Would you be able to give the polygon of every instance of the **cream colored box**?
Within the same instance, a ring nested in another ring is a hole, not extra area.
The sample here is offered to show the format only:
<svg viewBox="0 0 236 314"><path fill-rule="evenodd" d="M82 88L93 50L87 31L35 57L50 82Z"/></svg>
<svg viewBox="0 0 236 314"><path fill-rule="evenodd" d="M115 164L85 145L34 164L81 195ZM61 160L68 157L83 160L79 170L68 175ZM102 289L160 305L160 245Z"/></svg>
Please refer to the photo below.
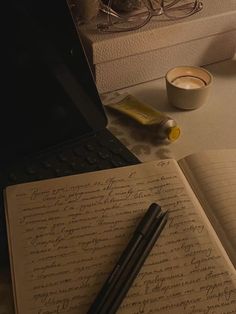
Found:
<svg viewBox="0 0 236 314"><path fill-rule="evenodd" d="M96 26L92 24L80 26L79 28L91 66L99 92L102 93L116 90L161 77L163 77L170 68L181 65L187 65L200 66L209 64L227 59L232 58L236 50L236 0L203 0L204 7L202 11L188 18L176 21L159 21L158 18L153 18L148 25L139 30L125 33L104 34L96 31Z"/></svg>

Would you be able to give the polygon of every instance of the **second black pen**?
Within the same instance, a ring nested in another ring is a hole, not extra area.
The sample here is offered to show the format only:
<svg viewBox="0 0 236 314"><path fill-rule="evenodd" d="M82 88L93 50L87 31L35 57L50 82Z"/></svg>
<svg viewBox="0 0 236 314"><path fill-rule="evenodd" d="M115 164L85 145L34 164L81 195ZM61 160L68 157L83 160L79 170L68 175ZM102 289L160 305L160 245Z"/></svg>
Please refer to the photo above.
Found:
<svg viewBox="0 0 236 314"><path fill-rule="evenodd" d="M134 233L130 241L120 257L116 265L101 289L90 308L87 314L98 314L104 303L109 296L109 295L129 261L137 249L139 245L145 236L148 232L150 227L158 214L159 214L161 210L160 206L155 203L152 203L141 220Z"/></svg>
<svg viewBox="0 0 236 314"><path fill-rule="evenodd" d="M136 277L156 242L162 231L167 221L168 213L166 212L160 214L160 215L153 224L148 236L144 240L137 251L135 253L126 270L122 274L122 275L119 279L119 281L114 288L112 292L107 300L106 304L103 304L103 309L98 313L103 314L115 314L123 300Z"/></svg>

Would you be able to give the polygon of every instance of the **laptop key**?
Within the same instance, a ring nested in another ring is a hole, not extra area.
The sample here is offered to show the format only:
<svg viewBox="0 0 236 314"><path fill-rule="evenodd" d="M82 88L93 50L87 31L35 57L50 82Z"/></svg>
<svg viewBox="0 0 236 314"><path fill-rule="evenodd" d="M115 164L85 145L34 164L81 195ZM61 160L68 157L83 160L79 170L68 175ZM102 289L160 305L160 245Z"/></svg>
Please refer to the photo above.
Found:
<svg viewBox="0 0 236 314"><path fill-rule="evenodd" d="M89 164L94 164L98 162L98 159L94 156L87 156L86 160L87 160Z"/></svg>
<svg viewBox="0 0 236 314"><path fill-rule="evenodd" d="M73 152L76 156L84 159L84 158L87 154L87 153L83 147L75 147L73 150Z"/></svg>
<svg viewBox="0 0 236 314"><path fill-rule="evenodd" d="M98 170L109 169L112 167L113 167L113 165L110 160L101 160L98 166Z"/></svg>
<svg viewBox="0 0 236 314"><path fill-rule="evenodd" d="M111 157L111 153L106 150L99 150L97 154L98 154L99 157L103 159L107 159Z"/></svg>
<svg viewBox="0 0 236 314"><path fill-rule="evenodd" d="M67 162L69 159L66 153L64 153L60 152L59 154L58 152L57 158L62 162Z"/></svg>
<svg viewBox="0 0 236 314"><path fill-rule="evenodd" d="M121 167L126 165L126 162L123 160L119 158L114 158L113 156L113 159L111 161L113 166L116 167Z"/></svg>
<svg viewBox="0 0 236 314"><path fill-rule="evenodd" d="M96 151L97 148L96 147L94 144L95 143L87 143L86 142L85 147L88 151Z"/></svg>
<svg viewBox="0 0 236 314"><path fill-rule="evenodd" d="M88 164L84 162L82 162L78 160L79 161L75 161L71 163L70 164L70 165L74 172L79 172L82 170L80 169L84 169L89 166L88 165Z"/></svg>
<svg viewBox="0 0 236 314"><path fill-rule="evenodd" d="M52 168L53 164L51 161L47 160L42 160L41 163L44 168Z"/></svg>
<svg viewBox="0 0 236 314"><path fill-rule="evenodd" d="M38 171L36 166L34 165L27 165L25 170L26 174L31 175L36 175Z"/></svg>
<svg viewBox="0 0 236 314"><path fill-rule="evenodd" d="M115 147L111 147L110 150L112 153L119 155L123 153L124 151L122 148L114 146Z"/></svg>

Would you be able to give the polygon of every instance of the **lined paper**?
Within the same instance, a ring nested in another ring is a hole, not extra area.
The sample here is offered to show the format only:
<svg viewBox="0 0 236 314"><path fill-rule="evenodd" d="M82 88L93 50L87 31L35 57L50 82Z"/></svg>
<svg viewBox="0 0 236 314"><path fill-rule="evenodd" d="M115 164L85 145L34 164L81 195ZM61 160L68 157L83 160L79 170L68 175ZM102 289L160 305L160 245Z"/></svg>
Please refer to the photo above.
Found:
<svg viewBox="0 0 236 314"><path fill-rule="evenodd" d="M202 198L203 203L209 216L216 228L216 230L227 248L236 269L236 150L224 150L222 151L210 151L186 157L185 160L188 166L188 172L193 179L194 176L193 182L199 197Z"/></svg>
<svg viewBox="0 0 236 314"><path fill-rule="evenodd" d="M131 314L144 313L206 313L235 313L236 303L236 285L230 269L204 222L202 211L199 205L176 162L172 160L164 160L116 169L97 172L14 186L7 189L7 217L12 261L13 279L16 295L16 312L20 314L51 314L56 313L85 314L127 243L141 217L151 203L158 202L164 210L169 210L169 218L166 226L142 269L117 313Z"/></svg>

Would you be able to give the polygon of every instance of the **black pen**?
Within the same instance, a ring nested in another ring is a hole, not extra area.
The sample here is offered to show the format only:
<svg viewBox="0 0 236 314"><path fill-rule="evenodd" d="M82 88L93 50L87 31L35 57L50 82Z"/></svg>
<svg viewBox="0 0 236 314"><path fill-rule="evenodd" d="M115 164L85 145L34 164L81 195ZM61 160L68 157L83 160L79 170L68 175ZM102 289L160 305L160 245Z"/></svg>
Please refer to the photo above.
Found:
<svg viewBox="0 0 236 314"><path fill-rule="evenodd" d="M114 268L95 299L89 310L86 314L94 314L99 313L104 303L109 296L110 293L116 284L129 261L139 246L141 242L145 237L148 233L153 222L161 210L160 206L153 202L149 207L145 214L138 225L132 237L127 246L123 252Z"/></svg>
<svg viewBox="0 0 236 314"><path fill-rule="evenodd" d="M119 279L119 281L114 288L112 292L109 296L109 299L104 303L102 308L99 314L112 314L116 313L116 312L123 300L141 268L159 236L165 225L167 221L168 216L167 212L159 214L160 215L153 224L150 232L148 237L144 239L144 240L134 255L128 266Z"/></svg>

